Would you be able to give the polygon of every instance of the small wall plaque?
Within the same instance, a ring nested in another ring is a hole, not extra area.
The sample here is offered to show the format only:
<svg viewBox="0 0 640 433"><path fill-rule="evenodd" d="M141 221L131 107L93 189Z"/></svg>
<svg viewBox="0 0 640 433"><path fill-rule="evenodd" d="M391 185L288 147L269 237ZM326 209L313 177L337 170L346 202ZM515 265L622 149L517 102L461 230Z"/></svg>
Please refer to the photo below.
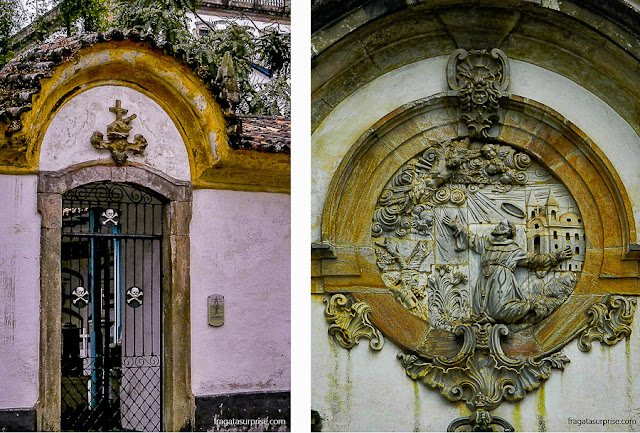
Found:
<svg viewBox="0 0 640 433"><path fill-rule="evenodd" d="M209 295L208 298L208 321L209 325L217 327L224 324L224 295Z"/></svg>

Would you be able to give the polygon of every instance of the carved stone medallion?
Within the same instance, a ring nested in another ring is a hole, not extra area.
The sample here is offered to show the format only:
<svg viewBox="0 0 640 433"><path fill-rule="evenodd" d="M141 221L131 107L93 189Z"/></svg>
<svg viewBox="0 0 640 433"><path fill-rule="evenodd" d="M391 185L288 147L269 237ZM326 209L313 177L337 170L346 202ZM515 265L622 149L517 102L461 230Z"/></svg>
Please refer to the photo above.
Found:
<svg viewBox="0 0 640 433"><path fill-rule="evenodd" d="M449 59L447 74L450 89L442 106L458 106L454 130L461 135L439 141L428 139L436 134L413 135L403 143L383 142L404 136L391 131L363 136L360 147L373 146L367 158L349 160L341 173L352 177L338 184L324 211L328 212L326 236L314 251L321 263L322 289L333 295L326 299L325 317L330 324L329 332L341 346L351 350L363 336L374 351L383 349L383 334L401 349L397 357L407 376L439 391L449 401L462 401L473 411L471 416L454 420L449 427L470 426L483 432L493 424L509 428L508 422L487 413L506 401L517 402L539 387L556 370L563 370L570 360L559 350L575 338L581 351L590 351L593 340L610 346L629 335L637 300L609 287L608 275L596 262L597 246L606 233L592 223L600 216L588 193L575 196L545 163L554 166L573 191L593 191L562 171L559 163L549 164L549 157L531 145L532 153L511 141L515 135L502 132L502 110L514 124L514 98L507 98L509 67L505 54L498 50L456 50ZM375 166L386 174L371 182L371 161L381 155L395 163ZM363 203L358 202L363 185L372 186L363 193ZM370 224L370 238L360 230ZM521 140L540 132L534 128Z"/></svg>
<svg viewBox="0 0 640 433"><path fill-rule="evenodd" d="M481 323L502 323L513 331L538 322L550 314L568 298L576 284L585 258L585 234L580 212L568 191L551 173L524 153L511 146L463 139L430 144L425 151L402 166L384 188L373 216L372 233L378 268L387 287L407 310L441 330L452 331L460 324Z"/></svg>
<svg viewBox="0 0 640 433"><path fill-rule="evenodd" d="M584 225L579 209L565 186L547 169L524 152L510 145L463 138L440 143L429 142L425 150L401 166L383 188L373 215L371 231L378 269L387 288L404 308L436 329L455 334L462 341L457 356L447 357L400 353L398 357L410 377L438 389L450 400L463 400L474 410L491 410L504 400L518 401L549 377L552 368L562 369L569 360L560 351L541 358L511 357L505 354L501 342L503 337L540 322L566 301L576 285L584 262L586 245Z"/></svg>

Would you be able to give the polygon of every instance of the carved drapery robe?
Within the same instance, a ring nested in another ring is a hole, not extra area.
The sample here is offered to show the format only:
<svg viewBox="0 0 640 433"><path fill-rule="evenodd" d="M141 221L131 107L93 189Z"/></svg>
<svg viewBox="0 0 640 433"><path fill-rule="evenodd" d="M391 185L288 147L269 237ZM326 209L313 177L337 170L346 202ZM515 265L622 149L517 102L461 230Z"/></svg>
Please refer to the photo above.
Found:
<svg viewBox="0 0 640 433"><path fill-rule="evenodd" d="M455 250L460 251L468 248L481 256L482 268L471 294L472 314L480 316L484 313L490 318L500 323L514 323L526 316L531 309L531 303L523 296L515 276L515 270L517 266L524 266L535 269L549 269L559 262L553 254L530 255L516 244L512 238L499 241L477 236L463 229L454 233L456 243Z"/></svg>

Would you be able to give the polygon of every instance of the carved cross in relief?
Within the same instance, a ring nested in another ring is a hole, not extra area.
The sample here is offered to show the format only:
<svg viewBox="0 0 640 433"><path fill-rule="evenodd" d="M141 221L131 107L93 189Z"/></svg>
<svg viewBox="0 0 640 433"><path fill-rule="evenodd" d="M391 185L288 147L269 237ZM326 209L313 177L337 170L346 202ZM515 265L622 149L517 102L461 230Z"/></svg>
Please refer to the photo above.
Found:
<svg viewBox="0 0 640 433"><path fill-rule="evenodd" d="M135 155L142 155L148 143L142 135L136 134L133 142L127 142L132 128L130 124L137 116L134 114L128 117L124 117L129 111L121 107L121 100L116 100L115 106L108 109L116 115L116 120L107 126L107 136L108 140L104 140L103 134L98 131L94 132L91 138L92 145L97 149L105 149L109 150L113 159L117 165L122 165L127 160L128 156L126 152L130 152Z"/></svg>

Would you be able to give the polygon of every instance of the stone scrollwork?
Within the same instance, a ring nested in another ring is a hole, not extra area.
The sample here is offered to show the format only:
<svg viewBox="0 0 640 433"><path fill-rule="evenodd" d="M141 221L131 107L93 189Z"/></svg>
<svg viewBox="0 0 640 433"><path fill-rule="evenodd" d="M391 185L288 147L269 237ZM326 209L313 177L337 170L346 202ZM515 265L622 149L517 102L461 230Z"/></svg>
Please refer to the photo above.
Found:
<svg viewBox="0 0 640 433"><path fill-rule="evenodd" d="M382 189L372 216L371 237L377 266L382 281L392 296L411 314L428 323L429 329L454 334L449 347L456 355L432 354L426 346L405 348L398 356L408 376L438 390L450 401L464 401L470 409L481 414L496 408L504 401L517 402L541 385L554 370L563 370L569 359L557 349L537 355L525 355L503 349L504 339L530 338L524 334L514 335L543 321L568 300L577 284L585 261L587 241L581 213L569 190L550 170L516 147L484 138L466 138L427 143L424 150L401 166ZM578 334L580 350L589 350L594 339L610 345L629 335L636 301L622 296L610 296L589 308L590 324ZM494 90L506 88L507 82L496 79ZM343 308L343 321L352 318ZM342 345L353 345L353 338Z"/></svg>
<svg viewBox="0 0 640 433"><path fill-rule="evenodd" d="M480 412L489 411L496 408L504 401L516 402L523 399L527 393L536 389L549 377L553 369L563 370L570 361L562 352L556 352L545 356L533 357L520 356L510 357L505 354L500 340L510 334L508 328L505 324L474 323L469 325L459 325L453 332L463 337L463 344L459 352L453 357L432 356L399 352L398 356L408 376L440 391L444 397L453 402L464 401L470 409ZM611 346L631 334L631 325L638 301L633 297L610 295L601 302L590 307L587 312L591 317L589 325L578 337L578 347L583 351L589 351L594 340ZM456 421L469 424L470 419L464 418Z"/></svg>
<svg viewBox="0 0 640 433"><path fill-rule="evenodd" d="M542 382L547 379L554 368L562 370L569 360L565 355L559 352L537 359L520 356L512 358L505 354L501 345L501 338L509 334L508 328L504 325L480 324L475 323L471 325L461 325L456 329L456 333L463 336L464 340L460 352L452 357L418 355L400 352L398 356L408 376L440 391L444 397L451 401L463 401L473 410L492 410L501 404L503 400L514 402L523 399L528 392L538 388Z"/></svg>
<svg viewBox="0 0 640 433"><path fill-rule="evenodd" d="M383 349L384 339L380 331L373 326L368 317L371 312L371 307L363 302L354 303L344 295L340 294L336 294L329 299L325 299L326 306L325 311L326 320L330 323L329 330L329 334L333 336L339 344L345 348L350 349L354 347L358 343L360 338L364 337L370 340L370 347L375 350Z"/></svg>
<svg viewBox="0 0 640 433"><path fill-rule="evenodd" d="M427 322L431 328L456 335L460 348L454 356L432 355L418 347L398 355L408 376L438 390L450 401L464 401L472 410L481 412L495 409L504 401L518 401L548 378L553 369L563 370L569 359L560 352L536 356L508 355L503 348L503 338L539 323L566 301L576 287L585 259L586 241L582 216L570 192L551 172L526 153L510 145L468 137L437 143L429 142L424 150L399 168L382 190L372 217L373 250L382 281L397 301L412 314ZM594 321L583 339L601 339L602 333L623 335L628 312L620 301L611 301L609 309L593 306ZM600 316L614 318L603 326Z"/></svg>
<svg viewBox="0 0 640 433"><path fill-rule="evenodd" d="M613 345L624 338L628 338L631 333L631 326L637 304L637 298L612 295L608 295L602 302L591 306L586 313L591 316L589 325L580 335L578 339L578 345L579 349L586 352L591 350L592 342L596 340L603 344Z"/></svg>
<svg viewBox="0 0 640 433"><path fill-rule="evenodd" d="M470 137L489 137L491 128L500 122L500 98L508 96L507 91L510 80L509 64L506 55L500 50L495 48L491 50L471 50L459 49L453 52L449 59L447 67L447 76L449 87L457 93L461 113L460 118L467 123Z"/></svg>
<svg viewBox="0 0 640 433"><path fill-rule="evenodd" d="M371 210L369 247L362 245L361 259L367 264L359 268L363 287L375 289L352 295L377 307L371 323L369 306L338 293L326 301L325 316L330 323L329 331L344 348L352 349L360 337L369 338L371 347L380 350L384 338L374 323L402 350L397 356L409 377L439 391L448 401L465 403L474 413L469 417L456 419L449 428L490 429L492 424L511 429L507 422L487 413L505 401L516 402L541 386L555 370L564 370L570 359L558 350L577 337L580 350L589 351L594 340L610 346L630 335L637 300L633 297L592 292L584 281L578 286L583 270L592 268L586 248L593 244L581 213L582 203L555 173L526 148L500 140L495 132L501 121L500 99L508 96L509 63L501 50L457 50L451 56L446 70L451 91L447 95L459 98L460 120L467 123L468 133L438 141L414 135L424 145L386 175L386 184L377 185L377 202L361 206ZM601 301L586 308L585 294ZM588 324L574 311L574 305L589 316ZM557 311L559 318L549 318ZM569 327L562 322L571 319Z"/></svg>

